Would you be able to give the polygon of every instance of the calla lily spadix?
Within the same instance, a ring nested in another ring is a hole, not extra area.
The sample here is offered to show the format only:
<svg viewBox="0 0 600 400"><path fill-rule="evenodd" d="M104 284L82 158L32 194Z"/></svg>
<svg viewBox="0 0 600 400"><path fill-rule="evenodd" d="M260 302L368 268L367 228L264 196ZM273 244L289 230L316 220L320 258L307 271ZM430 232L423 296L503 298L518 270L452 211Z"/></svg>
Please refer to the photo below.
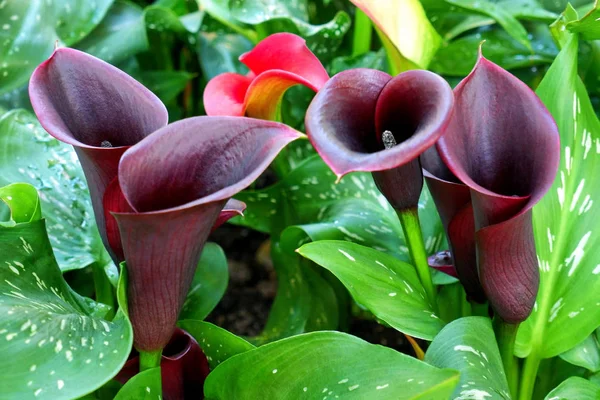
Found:
<svg viewBox="0 0 600 400"><path fill-rule="evenodd" d="M109 64L83 52L68 48L59 48L33 72L29 86L30 101L41 124L48 133L63 142L73 145L83 168L88 185L96 221L103 242L116 264L124 260L115 220L104 210L105 194L111 182L116 181L119 160L126 150L156 130L167 125L168 119L166 108L154 94L128 75ZM230 211L223 215L230 217L243 211L245 205L240 202L232 202L226 208Z"/></svg>
<svg viewBox="0 0 600 400"><path fill-rule="evenodd" d="M539 273L532 224L532 208L551 187L558 169L560 149L558 130L550 113L532 90L511 74L486 59L481 55L472 73L455 88L455 112L446 133L437 144L439 154L454 176L469 188L474 218L475 239L479 277L485 293L497 315L505 322L516 324L526 319L533 308L539 284Z"/></svg>
<svg viewBox="0 0 600 400"><path fill-rule="evenodd" d="M238 116L244 116L272 120L277 119L280 102L286 90L292 86L299 84L306 86L316 92L328 81L329 77L324 67L318 59L306 46L304 39L296 35L288 33L277 33L266 38L262 41L252 50L242 55L239 60L251 70L246 76L234 73L225 73L217 76L208 82L204 92L204 104L207 115Z"/></svg>
<svg viewBox="0 0 600 400"><path fill-rule="evenodd" d="M189 289L204 244L222 209L231 197L249 185L266 169L283 147L304 135L280 123L241 117L196 117L179 121L160 129L133 146L123 154L119 165L118 180L120 189L129 209L111 210L117 221L129 277L129 311L134 330L134 345L140 352L153 353L163 348L168 342L174 330L178 315ZM111 204L123 204L122 200Z"/></svg>
<svg viewBox="0 0 600 400"><path fill-rule="evenodd" d="M451 251L452 264L469 298L478 302L485 302L485 295L480 283L477 268L475 241L475 232L473 212L469 188L458 180L441 160L435 146L421 154L421 163L427 185L435 203L447 236Z"/></svg>
<svg viewBox="0 0 600 400"><path fill-rule="evenodd" d="M308 136L317 151L339 179L347 173L358 171L371 172L379 189L398 213L411 255L423 284L433 304L435 304L435 291L432 282L418 219L417 207L423 184L423 178L419 157L424 151L433 146L444 132L451 116L453 104L453 91L445 80L434 73L420 70L408 71L394 77L380 71L368 69L355 69L342 72L330 79L314 98L307 112L305 123Z"/></svg>

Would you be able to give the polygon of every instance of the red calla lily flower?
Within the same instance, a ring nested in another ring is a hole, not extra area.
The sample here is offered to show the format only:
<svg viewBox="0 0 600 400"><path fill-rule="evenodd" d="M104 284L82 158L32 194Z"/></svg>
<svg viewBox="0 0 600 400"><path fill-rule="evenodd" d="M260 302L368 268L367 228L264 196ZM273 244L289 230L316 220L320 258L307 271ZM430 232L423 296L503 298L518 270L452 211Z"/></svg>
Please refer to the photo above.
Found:
<svg viewBox="0 0 600 400"><path fill-rule="evenodd" d="M425 179L435 203L447 236L451 251L451 261L455 271L454 276L459 278L469 298L478 302L485 302L485 296L478 277L474 232L475 234L473 211L471 201L470 190L467 186L461 183L441 160L435 146L421 154L421 162Z"/></svg>
<svg viewBox="0 0 600 400"><path fill-rule="evenodd" d="M234 73L224 73L210 80L205 89L204 96L204 104L207 115L218 116L244 116L272 120L277 119L280 102L285 92L289 87L299 84L303 85L315 91L319 90L329 78L328 74L319 60L307 47L303 38L289 33L276 33L262 40L253 50L242 55L239 60L252 71L246 76Z"/></svg>
<svg viewBox="0 0 600 400"><path fill-rule="evenodd" d="M455 111L447 132L438 143L438 151L451 172L469 188L473 211L479 277L485 293L496 313L507 323L518 323L527 318L534 304L539 284L539 273L532 224L532 208L551 187L558 169L560 150L558 130L549 112L532 90L511 74L487 60L481 55L472 73L455 88Z"/></svg>
<svg viewBox="0 0 600 400"><path fill-rule="evenodd" d="M434 144L444 132L451 114L453 103L452 89L442 78L431 72L419 70L405 72L395 77L380 71L368 69L355 69L342 72L330 79L314 98L307 112L305 126L310 140L323 159L339 178L348 173L356 171L372 171L378 187L397 211L416 207L422 189L423 179L418 156Z"/></svg>
<svg viewBox="0 0 600 400"><path fill-rule="evenodd" d="M119 160L126 150L156 130L167 125L168 117L166 108L154 94L124 72L97 58L77 50L66 48L59 48L34 71L29 86L30 99L34 110L41 124L48 133L57 139L73 146L81 163L89 189L97 226L105 246L116 264L124 260L116 223L113 217L104 210L105 194L111 182L116 181ZM240 202L231 202L228 206L223 218L240 214L246 206Z"/></svg>
<svg viewBox="0 0 600 400"><path fill-rule="evenodd" d="M164 400L203 399L203 384L209 372L209 366L208 361L195 339L185 331L177 328L163 352L160 363L162 386L162 395ZM119 382L124 384L140 371L138 353L133 351L130 358L115 378Z"/></svg>
<svg viewBox="0 0 600 400"><path fill-rule="evenodd" d="M119 165L118 188L114 193L123 195L125 200L110 202L117 205L127 204L124 208L110 210L117 220L129 277L129 312L134 331L134 345L139 351L154 352L163 348L169 341L189 288L206 239L228 200L255 180L285 146L304 135L280 123L241 117L197 117L179 121L158 130L127 150L123 155Z"/></svg>

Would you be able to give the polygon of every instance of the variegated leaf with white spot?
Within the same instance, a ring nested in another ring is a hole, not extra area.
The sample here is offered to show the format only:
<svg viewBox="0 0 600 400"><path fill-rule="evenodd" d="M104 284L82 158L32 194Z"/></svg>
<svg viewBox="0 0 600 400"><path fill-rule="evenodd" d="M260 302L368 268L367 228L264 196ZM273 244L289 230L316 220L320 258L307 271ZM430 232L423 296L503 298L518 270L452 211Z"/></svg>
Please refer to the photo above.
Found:
<svg viewBox="0 0 600 400"><path fill-rule="evenodd" d="M2 372L2 397L20 399L73 399L90 392L104 384L118 372L129 356L133 338L132 327L125 313L126 307L124 274L118 287L118 297L121 308L112 322L101 318L108 311L107 307L77 295L66 283L55 260L46 231L44 218L37 220L8 227L0 226L0 314L2 321L0 328L0 368Z"/></svg>
<svg viewBox="0 0 600 400"><path fill-rule="evenodd" d="M446 326L434 340L426 352L425 361L439 368L452 368L460 371L460 381L451 398L456 399L487 399L492 400L511 399L507 381L490 319L483 317L466 317L454 321Z"/></svg>
<svg viewBox="0 0 600 400"><path fill-rule="evenodd" d="M38 189L43 214L46 219L48 235L59 265L63 271L83 268L95 262L102 267L107 266L109 275L116 282L117 271L103 246L95 224L90 200L83 172L73 148L54 139L43 130L36 119L30 112L23 110L14 110L0 116L0 187L15 182L28 182Z"/></svg>
<svg viewBox="0 0 600 400"><path fill-rule="evenodd" d="M560 168L556 179L548 194L534 209L533 215L541 281L536 303L531 316L520 326L516 346L516 354L522 357L530 356L534 359L553 357L571 348L583 340L600 325L600 238L598 223L600 219L600 192L597 185L600 174L600 123L594 111L585 87L577 74L577 59L578 37L569 33L565 38L563 48L537 89L538 94L556 120L560 132L562 151Z"/></svg>

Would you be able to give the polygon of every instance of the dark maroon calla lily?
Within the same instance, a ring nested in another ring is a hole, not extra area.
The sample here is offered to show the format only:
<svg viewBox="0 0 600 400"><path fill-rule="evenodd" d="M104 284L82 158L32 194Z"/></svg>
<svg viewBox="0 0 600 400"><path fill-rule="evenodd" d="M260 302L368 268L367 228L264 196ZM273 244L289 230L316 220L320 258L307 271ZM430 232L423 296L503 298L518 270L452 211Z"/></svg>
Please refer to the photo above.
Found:
<svg viewBox="0 0 600 400"><path fill-rule="evenodd" d="M154 352L163 348L173 333L179 312L187 294L206 239L224 206L232 196L252 183L269 165L282 148L303 135L280 123L241 117L196 117L176 122L158 130L125 152L119 165L119 186L131 211L116 210L113 214L117 220L129 275L129 311L134 330L134 344L139 351Z"/></svg>
<svg viewBox="0 0 600 400"><path fill-rule="evenodd" d="M116 264L124 260L119 233L113 217L104 209L107 202L119 201L119 196L112 198L114 190L118 190L117 175L119 160L126 150L156 130L167 125L168 117L166 108L154 94L128 75L104 61L77 50L66 48L59 48L33 72L29 87L31 103L40 122L46 131L60 141L73 145L83 168L89 188L97 226L104 244ZM233 200L220 219L221 223L243 211L246 205ZM120 209L117 203L110 209Z"/></svg>
<svg viewBox="0 0 600 400"><path fill-rule="evenodd" d="M207 359L195 339L185 331L177 328L163 351L160 364L161 368L162 388L163 400L199 399L203 399L203 384L209 372L209 365ZM123 385L140 371L139 362L139 357L135 351L115 379Z"/></svg>
<svg viewBox="0 0 600 400"><path fill-rule="evenodd" d="M378 186L395 209L400 210L416 207L422 189L423 179L418 156L436 142L443 133L449 120L453 104L453 95L450 86L439 76L427 71L409 71L393 77L381 71L366 69L355 69L339 73L327 82L314 98L307 112L306 127L309 138L321 156L339 178L348 173L356 171L371 171Z"/></svg>
<svg viewBox="0 0 600 400"><path fill-rule="evenodd" d="M455 274L460 280L469 298L478 302L485 302L485 295L479 281L474 234L475 230L473 212L471 201L470 189L459 181L442 161L439 156L436 147L432 147L421 155L421 162L425 179L438 211L449 242L452 256L451 263L455 268Z"/></svg>
<svg viewBox="0 0 600 400"><path fill-rule="evenodd" d="M439 154L453 174L470 189L473 210L479 277L486 295L497 314L507 323L517 323L527 318L534 304L539 284L539 272L532 226L532 208L551 187L558 169L560 149L558 130L551 115L537 96L525 84L509 73L481 56L471 74L455 88L455 111L447 132L438 143Z"/></svg>
<svg viewBox="0 0 600 400"><path fill-rule="evenodd" d="M452 261L452 256L449 250L445 250L434 254L428 257L428 262L430 267L435 269L446 274L455 278L458 278L454 265Z"/></svg>

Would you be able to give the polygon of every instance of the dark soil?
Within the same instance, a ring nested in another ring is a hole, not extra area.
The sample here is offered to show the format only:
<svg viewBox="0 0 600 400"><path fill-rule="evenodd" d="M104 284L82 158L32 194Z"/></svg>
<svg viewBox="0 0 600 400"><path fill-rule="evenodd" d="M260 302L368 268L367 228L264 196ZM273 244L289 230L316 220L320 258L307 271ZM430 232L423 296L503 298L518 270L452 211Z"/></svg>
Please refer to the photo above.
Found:
<svg viewBox="0 0 600 400"><path fill-rule="evenodd" d="M209 240L216 242L223 248L228 258L230 278L228 288L223 298L207 320L237 335L246 336L256 336L261 332L267 320L268 314L276 293L277 287L276 275L268 251L268 235L253 231L247 228L225 224L212 234ZM414 356L414 352L404 335L394 329L383 326L372 320L352 318L348 333L355 335L371 343L384 345Z"/></svg>

